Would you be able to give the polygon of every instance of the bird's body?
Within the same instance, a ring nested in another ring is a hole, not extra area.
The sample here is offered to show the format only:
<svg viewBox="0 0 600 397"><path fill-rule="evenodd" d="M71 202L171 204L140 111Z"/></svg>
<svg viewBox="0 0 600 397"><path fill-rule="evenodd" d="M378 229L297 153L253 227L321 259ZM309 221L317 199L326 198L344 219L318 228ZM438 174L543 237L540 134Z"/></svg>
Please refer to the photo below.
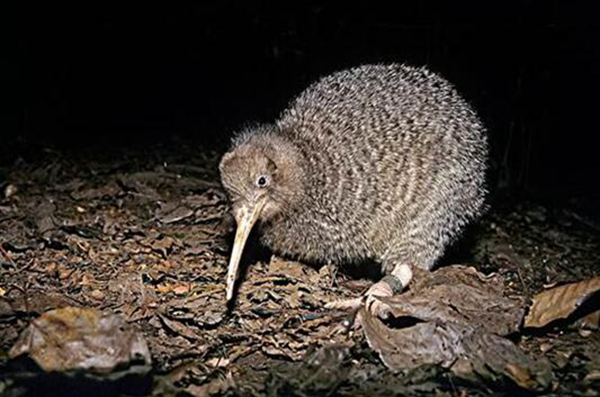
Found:
<svg viewBox="0 0 600 397"><path fill-rule="evenodd" d="M475 113L447 81L426 69L395 65L368 65L335 73L316 82L299 95L275 123L254 128L240 134L234 141L233 147L224 157L220 166L223 184L230 194L239 226L242 216L240 208L261 207L253 222L258 220L262 242L278 253L313 262L344 263L381 262L385 273L391 273L399 264L431 269L450 241L462 230L466 223L480 213L485 197L484 185L487 151L484 129ZM266 186L260 186L260 176L266 177Z"/></svg>

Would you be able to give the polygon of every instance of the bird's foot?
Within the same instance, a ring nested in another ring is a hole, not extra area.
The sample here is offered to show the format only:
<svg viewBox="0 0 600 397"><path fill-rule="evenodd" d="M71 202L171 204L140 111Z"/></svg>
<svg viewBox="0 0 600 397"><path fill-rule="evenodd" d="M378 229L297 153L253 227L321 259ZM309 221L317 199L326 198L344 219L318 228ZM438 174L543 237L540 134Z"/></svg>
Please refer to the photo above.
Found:
<svg viewBox="0 0 600 397"><path fill-rule="evenodd" d="M396 267L392 273L386 276L378 282L371 286L367 292L361 297L336 301L329 303L325 306L328 309L348 311L355 313L363 306L367 309L369 313L382 319L390 318L391 312L389 305L378 298L392 297L395 294L401 292L408 284L412 278L412 271L408 265L401 265ZM361 319L357 317L357 322Z"/></svg>
<svg viewBox="0 0 600 397"><path fill-rule="evenodd" d="M354 313L364 306L371 314L380 318L385 319L389 317L390 313L389 306L377 298L384 297L390 297L394 295L394 288L391 286L399 281L391 279L396 277L394 276L387 276L380 281L372 285L366 293L362 296L355 298L339 300L328 303L325 307L328 309L346 311Z"/></svg>

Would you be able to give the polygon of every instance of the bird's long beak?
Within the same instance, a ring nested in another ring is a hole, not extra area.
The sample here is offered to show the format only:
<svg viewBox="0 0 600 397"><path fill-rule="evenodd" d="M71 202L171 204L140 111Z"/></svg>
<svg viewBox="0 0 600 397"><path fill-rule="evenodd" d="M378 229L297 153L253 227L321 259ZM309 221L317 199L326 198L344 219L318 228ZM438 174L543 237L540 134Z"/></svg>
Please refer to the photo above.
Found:
<svg viewBox="0 0 600 397"><path fill-rule="evenodd" d="M265 204L265 200L259 200L252 204L248 204L240 209L238 217L236 215L237 227L233 247L228 268L226 292L226 298L228 302L232 299L234 290L235 283L242 252L248 237L253 226L260 215Z"/></svg>

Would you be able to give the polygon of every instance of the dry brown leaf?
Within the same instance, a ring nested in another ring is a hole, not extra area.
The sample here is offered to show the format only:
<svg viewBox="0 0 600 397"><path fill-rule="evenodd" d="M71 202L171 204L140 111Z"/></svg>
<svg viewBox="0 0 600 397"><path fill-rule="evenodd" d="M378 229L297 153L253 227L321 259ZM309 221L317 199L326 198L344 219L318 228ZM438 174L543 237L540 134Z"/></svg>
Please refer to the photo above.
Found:
<svg viewBox="0 0 600 397"><path fill-rule="evenodd" d="M184 324L179 321L171 319L165 315L159 314L158 316L163 324L168 330L181 336L191 341L196 341L200 339L199 335L194 331L191 327Z"/></svg>
<svg viewBox="0 0 600 397"><path fill-rule="evenodd" d="M80 281L79 280L79 285L84 286L89 286L92 282L92 278L93 276L87 274L83 274Z"/></svg>
<svg viewBox="0 0 600 397"><path fill-rule="evenodd" d="M14 315L17 313L33 313L40 314L46 311L59 307L63 307L72 305L76 303L74 300L63 294L53 292L33 291L29 291L25 294L21 294L15 297L11 297L8 293L0 302L0 316L5 316Z"/></svg>
<svg viewBox="0 0 600 397"><path fill-rule="evenodd" d="M189 293L191 288L190 289L190 285L186 283L180 283L178 284L177 284L172 287L172 291L177 295L183 295Z"/></svg>
<svg viewBox="0 0 600 397"><path fill-rule="evenodd" d="M98 289L93 289L89 294L90 297L96 300L102 300L106 297L105 293Z"/></svg>
<svg viewBox="0 0 600 397"><path fill-rule="evenodd" d="M162 284L157 286L156 285L156 290L161 293L164 294L166 294L172 291L173 287L171 284Z"/></svg>
<svg viewBox="0 0 600 397"><path fill-rule="evenodd" d="M168 254L172 251L174 245L178 244L175 239L169 236L163 236L163 237L152 242L151 246L152 250L156 252L161 254L163 258L167 258Z"/></svg>
<svg viewBox="0 0 600 397"><path fill-rule="evenodd" d="M16 343L9 352L11 359L27 353L44 371L64 371L75 370L110 371L116 367L128 364L133 360L140 361L146 364L151 364L150 354L146 342L140 333L135 332L131 326L119 315L104 313L95 309L71 307L67 307L47 312L35 319L21 335Z"/></svg>
<svg viewBox="0 0 600 397"><path fill-rule="evenodd" d="M518 330L523 314L521 301L504 297L502 280L498 277L486 277L472 268L461 266L451 266L429 273L420 274L415 283L407 293L388 299L383 299L396 319L386 323L374 317L363 308L359 313L361 326L369 344L380 356L385 365L394 370L407 370L426 364L442 365L463 378L473 378L482 377L493 381L499 378L508 378L526 389L543 390L550 385L552 378L551 368L546 360L535 361L528 357L512 342L502 336Z"/></svg>
<svg viewBox="0 0 600 397"><path fill-rule="evenodd" d="M178 206L172 209L171 208L161 209L161 212L157 216L158 220L162 223L167 224L175 223L190 217L194 214L194 210L183 206Z"/></svg>
<svg viewBox="0 0 600 397"><path fill-rule="evenodd" d="M186 391L192 395L197 396L203 396L224 395L227 390L235 387L236 384L234 380L231 372L227 372L222 376L214 377L206 383L201 385L197 385L193 384L186 387Z"/></svg>
<svg viewBox="0 0 600 397"><path fill-rule="evenodd" d="M104 185L99 188L87 188L79 190L76 190L84 184L82 182L79 186L75 186L73 190L70 194L75 200L86 200L99 199L105 197L114 197L120 192L120 188L113 181Z"/></svg>
<svg viewBox="0 0 600 397"><path fill-rule="evenodd" d="M52 230L56 227L55 213L56 207L55 203L51 200L43 199L33 210L34 221L40 234L44 235L48 232Z"/></svg>
<svg viewBox="0 0 600 397"><path fill-rule="evenodd" d="M474 327L479 327L489 332L499 335L506 335L518 330L524 314L523 302L520 300L504 296L504 285L501 276L486 277L472 267L457 265L442 268L434 272L422 272L415 278L415 282L407 292L390 298L380 299L387 304L394 317L411 317L426 321L462 323Z"/></svg>
<svg viewBox="0 0 600 397"><path fill-rule="evenodd" d="M284 275L291 278L301 279L305 277L305 272L311 269L310 268L298 262L292 261L288 261L277 256L273 255L270 260L269 265L268 273L271 275L279 274Z"/></svg>
<svg viewBox="0 0 600 397"><path fill-rule="evenodd" d="M506 364L506 370L510 375L513 380L521 387L527 389L534 389L536 385L535 379L533 379L529 370L521 366L512 363Z"/></svg>
<svg viewBox="0 0 600 397"><path fill-rule="evenodd" d="M4 195L5 199L9 199L17 194L18 190L17 186L12 184L8 184L4 189Z"/></svg>
<svg viewBox="0 0 600 397"><path fill-rule="evenodd" d="M58 264L55 262L51 262L47 264L43 270L44 271L49 274L52 274L56 272Z"/></svg>
<svg viewBox="0 0 600 397"><path fill-rule="evenodd" d="M543 327L556 320L567 318L580 307L600 291L600 276L580 282L564 285L544 291L534 296L532 305L525 319L524 327L534 327L538 328Z"/></svg>
<svg viewBox="0 0 600 397"><path fill-rule="evenodd" d="M212 368L222 368L227 367L230 363L231 362L229 359L220 357L216 357L211 359L210 359L205 362L206 365Z"/></svg>

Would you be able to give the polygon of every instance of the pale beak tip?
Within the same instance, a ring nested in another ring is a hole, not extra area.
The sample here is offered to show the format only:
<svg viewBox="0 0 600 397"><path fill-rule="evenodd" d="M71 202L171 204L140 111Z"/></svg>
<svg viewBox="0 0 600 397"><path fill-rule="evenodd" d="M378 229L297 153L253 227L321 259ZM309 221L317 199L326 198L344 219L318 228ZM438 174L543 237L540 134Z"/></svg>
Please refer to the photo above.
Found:
<svg viewBox="0 0 600 397"><path fill-rule="evenodd" d="M245 209L243 215L240 219L236 219L238 224L235 237L229 264L226 282L226 297L228 303L232 300L234 293L234 289L236 282L237 274L243 248L253 226L260 214L264 205L264 201Z"/></svg>

